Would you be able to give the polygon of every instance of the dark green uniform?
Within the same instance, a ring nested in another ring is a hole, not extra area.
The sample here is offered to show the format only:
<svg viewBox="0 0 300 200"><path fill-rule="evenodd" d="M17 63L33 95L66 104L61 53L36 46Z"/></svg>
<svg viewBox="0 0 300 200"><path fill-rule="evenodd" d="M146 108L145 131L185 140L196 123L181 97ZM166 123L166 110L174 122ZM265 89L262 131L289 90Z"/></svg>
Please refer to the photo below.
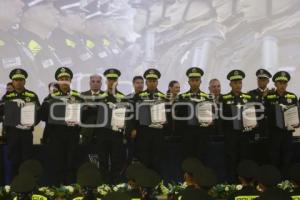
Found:
<svg viewBox="0 0 300 200"><path fill-rule="evenodd" d="M82 103L83 99L80 97L80 93L74 90L70 90L65 93L59 89L58 91L53 93L50 97L45 99L42 105L41 114L42 120L46 122L46 129L48 129L48 149L49 157L48 162L49 172L48 172L50 184L54 185L65 184L69 184L74 183L75 179L76 162L77 150L79 141L79 137L80 127L77 125L73 126L69 126L66 124L52 124L48 123L48 121L52 104L50 103L53 101L57 102ZM73 75L70 69L64 67L57 69L55 76L56 79L63 76L68 76L72 79Z"/></svg>
<svg viewBox="0 0 300 200"><path fill-rule="evenodd" d="M221 108L220 113L225 140L225 147L226 161L228 173L228 178L233 181L236 177L236 168L238 163L242 160L251 157L250 139L252 134L251 132L245 132L242 130L235 130L233 124L233 119L232 106L239 107L249 102L252 102L252 96L246 93L240 93L239 95L235 95L233 92L229 92L229 93L222 95L220 99ZM228 74L228 79L232 81L235 80L241 80L245 77L244 73L238 70L234 70ZM230 77L234 77L233 79Z"/></svg>
<svg viewBox="0 0 300 200"><path fill-rule="evenodd" d="M269 143L269 150L270 162L275 166L283 170L287 170L290 164L292 155L292 144L293 134L294 130L289 130L286 128L282 129L276 126L276 115L275 106L280 104L284 106L298 106L298 100L297 96L293 93L286 91L283 95L279 95L277 91L274 91L266 96L265 103L266 112L266 116L268 120L268 126L270 134ZM277 72L273 78L274 83L279 80L288 81L290 80L290 75L286 72Z"/></svg>
<svg viewBox="0 0 300 200"><path fill-rule="evenodd" d="M17 174L18 167L23 161L32 158L33 135L33 131L34 127L30 127L27 129L21 129L17 127L5 126L6 128L8 148L8 152L9 158L12 163L12 172L13 176ZM37 94L32 91L28 90L24 88L25 89L21 92L14 91L6 93L2 98L2 102L3 102L1 110L3 111L5 102L10 101L19 100L23 100L25 103L34 102L38 111L40 104ZM14 69L10 74L10 79L27 79L27 74L24 70L20 69ZM37 117L36 123L39 122Z"/></svg>
<svg viewBox="0 0 300 200"><path fill-rule="evenodd" d="M263 89L259 88L247 92L253 97L253 101L260 104L261 105L256 107L258 108L264 104L266 95L270 92L268 89L268 88ZM258 120L258 125L254 130L254 135L255 133L257 137L264 138L268 137L268 130L267 119L263 117L262 118L261 120ZM256 75L258 79L269 79L273 76L267 70L263 69L259 69L258 71L257 69ZM260 117L265 113L263 112L257 114L258 119Z"/></svg>
<svg viewBox="0 0 300 200"><path fill-rule="evenodd" d="M158 128L149 126L142 125L138 122L138 118L137 121L133 122L133 129L137 130L136 143L136 156L143 164L152 169L155 169L157 172L161 172L161 168L162 150L164 138L165 130L166 127L164 125ZM136 103L143 103L148 101L163 102L167 102L166 95L161 92L156 88L154 92L147 89L142 92L138 94L136 94L133 101ZM160 72L155 69L148 69L144 74L144 79L160 79ZM135 112L138 113L137 109Z"/></svg>
<svg viewBox="0 0 300 200"><path fill-rule="evenodd" d="M96 146L96 151L98 155L99 159L100 167L102 169L106 176L107 181L118 183L122 180L122 171L124 167L125 163L125 155L124 134L124 130L117 130L119 131L114 130L110 127L106 126L107 127L95 128ZM106 91L97 95L99 99L97 100L108 105L111 104L115 104L123 102L126 102L124 94L117 90L113 93ZM113 78L117 79L121 74L119 70L115 69L109 69L104 72L104 76L108 78Z"/></svg>
<svg viewBox="0 0 300 200"><path fill-rule="evenodd" d="M184 156L185 158L192 157L196 157L200 159L200 160L204 162L205 158L205 153L207 153L207 148L209 135L211 127L201 127L200 124L198 126L194 125L188 125L186 122L185 127L186 132L183 135L183 150ZM210 99L208 94L203 92L199 90L198 92L194 93L191 90L179 95L179 100L185 102L192 102L192 99L196 99L200 101L198 102L204 103L202 102L212 101L212 99Z"/></svg>

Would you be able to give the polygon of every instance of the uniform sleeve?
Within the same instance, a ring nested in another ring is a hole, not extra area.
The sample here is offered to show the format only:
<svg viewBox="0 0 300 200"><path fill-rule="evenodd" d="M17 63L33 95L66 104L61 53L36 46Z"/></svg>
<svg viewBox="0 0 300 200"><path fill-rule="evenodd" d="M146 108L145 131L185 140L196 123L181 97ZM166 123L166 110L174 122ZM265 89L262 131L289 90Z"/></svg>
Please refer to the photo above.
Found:
<svg viewBox="0 0 300 200"><path fill-rule="evenodd" d="M45 98L39 110L40 121L41 120L45 122L49 121L48 120L49 111L50 103L50 98L51 100L50 96L49 96Z"/></svg>
<svg viewBox="0 0 300 200"><path fill-rule="evenodd" d="M0 101L0 122L3 122L4 112L4 107L5 101L7 101L6 97L6 93L5 96L4 94Z"/></svg>

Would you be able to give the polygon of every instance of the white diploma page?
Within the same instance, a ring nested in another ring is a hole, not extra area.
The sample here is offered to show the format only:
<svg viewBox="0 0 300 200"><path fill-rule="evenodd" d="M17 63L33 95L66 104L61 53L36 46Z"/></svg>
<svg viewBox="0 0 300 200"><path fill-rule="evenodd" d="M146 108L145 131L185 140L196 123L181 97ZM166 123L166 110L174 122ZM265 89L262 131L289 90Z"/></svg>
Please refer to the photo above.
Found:
<svg viewBox="0 0 300 200"><path fill-rule="evenodd" d="M21 125L32 126L34 125L35 121L35 104L33 103L26 103L21 109L21 115L20 119L21 121Z"/></svg>
<svg viewBox="0 0 300 200"><path fill-rule="evenodd" d="M68 122L78 124L81 122L81 105L78 103L68 103L66 104L65 117L65 121Z"/></svg>
<svg viewBox="0 0 300 200"><path fill-rule="evenodd" d="M166 116L165 103L160 103L152 105L150 110L151 112L151 122L154 124L162 124L166 123Z"/></svg>
<svg viewBox="0 0 300 200"><path fill-rule="evenodd" d="M243 109L242 115L243 119L243 127L246 128L246 127L251 128L255 128L257 125L257 123L256 110L254 105L247 106L247 104Z"/></svg>
<svg viewBox="0 0 300 200"><path fill-rule="evenodd" d="M285 126L288 127L292 126L293 127L297 127L299 124L299 116L298 107L296 106L294 106L284 111L284 118Z"/></svg>
<svg viewBox="0 0 300 200"><path fill-rule="evenodd" d="M125 126L126 109L125 107L124 107L120 108L115 108L112 110L112 114L111 125L113 129L123 129Z"/></svg>
<svg viewBox="0 0 300 200"><path fill-rule="evenodd" d="M199 103L196 107L197 109L197 113L196 111L198 122L201 124L212 124L213 122L213 116L212 103L210 102L205 102L200 104Z"/></svg>

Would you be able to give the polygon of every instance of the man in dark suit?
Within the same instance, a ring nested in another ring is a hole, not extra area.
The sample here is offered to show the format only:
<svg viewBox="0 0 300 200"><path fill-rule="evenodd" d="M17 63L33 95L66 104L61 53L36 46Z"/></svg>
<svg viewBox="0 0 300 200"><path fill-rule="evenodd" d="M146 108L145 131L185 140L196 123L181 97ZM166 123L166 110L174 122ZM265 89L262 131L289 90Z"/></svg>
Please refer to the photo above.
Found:
<svg viewBox="0 0 300 200"><path fill-rule="evenodd" d="M105 93L101 90L102 84L102 78L101 76L97 74L94 74L90 76L90 82L89 80L90 89L87 91L81 93L82 97L84 98L85 102L95 102L96 98L97 95ZM94 136L94 129L92 128L82 128L81 131L80 135L82 136L82 143L88 145L92 144L92 143ZM88 112L86 124L95 124L96 122L97 111L96 111L95 107L91 106L88 106L87 108Z"/></svg>

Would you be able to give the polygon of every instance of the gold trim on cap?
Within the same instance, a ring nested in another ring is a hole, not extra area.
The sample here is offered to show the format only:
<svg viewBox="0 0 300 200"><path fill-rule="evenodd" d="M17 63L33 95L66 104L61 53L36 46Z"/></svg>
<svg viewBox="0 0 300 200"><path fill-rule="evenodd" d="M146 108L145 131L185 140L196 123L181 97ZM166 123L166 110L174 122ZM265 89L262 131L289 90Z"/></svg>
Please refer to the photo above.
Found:
<svg viewBox="0 0 300 200"><path fill-rule="evenodd" d="M158 79L158 75L154 74L148 74L147 76L146 74L146 79L149 78L154 78Z"/></svg>
<svg viewBox="0 0 300 200"><path fill-rule="evenodd" d="M275 82L278 81L287 81L288 83L288 78L283 76L278 76L280 77L275 78Z"/></svg>
<svg viewBox="0 0 300 200"><path fill-rule="evenodd" d="M201 73L190 73L189 72L188 77L201 77Z"/></svg>
<svg viewBox="0 0 300 200"><path fill-rule="evenodd" d="M241 75L234 75L236 76L232 76L228 79L230 79L230 81L235 80L242 80L243 78L243 76Z"/></svg>
<svg viewBox="0 0 300 200"><path fill-rule="evenodd" d="M26 79L25 75L21 74L16 74L12 76L12 80L17 79Z"/></svg>
<svg viewBox="0 0 300 200"><path fill-rule="evenodd" d="M118 74L108 74L106 75L105 76L105 77L110 78L118 78L119 77Z"/></svg>
<svg viewBox="0 0 300 200"><path fill-rule="evenodd" d="M58 74L57 78L59 78L63 76L67 76L70 77L72 76L68 73L65 72L63 73Z"/></svg>

